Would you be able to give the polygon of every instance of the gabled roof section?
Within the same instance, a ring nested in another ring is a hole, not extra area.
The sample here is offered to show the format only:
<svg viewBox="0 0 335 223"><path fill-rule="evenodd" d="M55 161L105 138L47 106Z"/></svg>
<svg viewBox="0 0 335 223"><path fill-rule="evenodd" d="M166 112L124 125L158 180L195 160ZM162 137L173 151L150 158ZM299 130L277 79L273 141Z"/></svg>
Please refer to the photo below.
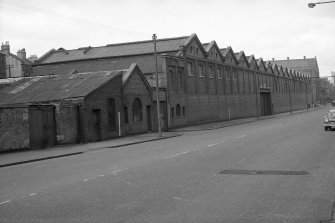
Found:
<svg viewBox="0 0 335 223"><path fill-rule="evenodd" d="M246 67L244 68L249 68L250 66L250 65L245 55L244 51L240 51L239 53L235 53L235 56L238 61L239 66Z"/></svg>
<svg viewBox="0 0 335 223"><path fill-rule="evenodd" d="M283 77L287 76L286 75L282 66L276 66L278 67L279 75Z"/></svg>
<svg viewBox="0 0 335 223"><path fill-rule="evenodd" d="M212 41L209 43L202 44L205 50L206 51L209 58L214 60L218 60L220 59L223 63L225 59L220 50L220 49L215 41ZM215 50L219 57L220 58L214 58L213 59L214 55L212 57L211 52L213 50Z"/></svg>
<svg viewBox="0 0 335 223"><path fill-rule="evenodd" d="M225 63L228 64L233 65L237 65L238 63L238 61L233 50L229 45L227 48L224 48L220 49L221 52L225 59Z"/></svg>
<svg viewBox="0 0 335 223"><path fill-rule="evenodd" d="M64 99L84 97L114 78L122 74L120 71L100 71L98 72L76 73L72 73L54 76L40 76L25 78L10 85L0 90L0 105L16 104L40 102L55 101Z"/></svg>
<svg viewBox="0 0 335 223"><path fill-rule="evenodd" d="M259 70L264 71L262 72L267 72L267 68L265 63L262 58L259 58L257 61L257 63Z"/></svg>
<svg viewBox="0 0 335 223"><path fill-rule="evenodd" d="M254 70L258 70L259 68L257 64L257 62L254 56L255 55L249 55L251 56L247 56L247 59L251 69Z"/></svg>
<svg viewBox="0 0 335 223"><path fill-rule="evenodd" d="M278 68L277 64L273 64L270 62L272 66L273 69L273 73L276 75L280 75L279 66Z"/></svg>
<svg viewBox="0 0 335 223"><path fill-rule="evenodd" d="M270 61L267 61L265 64L265 65L267 72L267 73L274 74L273 66L272 65Z"/></svg>
<svg viewBox="0 0 335 223"><path fill-rule="evenodd" d="M146 41L129 42L123 43L113 44L109 44L105 46L95 47L84 47L76 49L68 50L61 49L57 50L52 49L44 55L38 60L38 64L43 64L63 62L72 61L93 59L104 58L117 57L137 55L154 54L154 46L152 40L148 40ZM190 41L190 39L197 38L195 34L194 35L173 38L157 39L156 49L158 53L177 52Z"/></svg>
<svg viewBox="0 0 335 223"><path fill-rule="evenodd" d="M203 45L200 41L196 34L192 34L186 39L181 47L181 50L182 48L183 52L187 52L187 54L197 56L197 52L194 52L195 50L192 52L191 51L193 43L195 42L195 43L200 50L204 57L207 57L207 53L203 46Z"/></svg>
<svg viewBox="0 0 335 223"><path fill-rule="evenodd" d="M122 78L123 88L131 78L134 73L137 72L138 72L138 74L146 86L149 90L150 91L152 91L152 89L150 85L143 74L140 69L136 63L132 63L128 70L124 71L122 75Z"/></svg>

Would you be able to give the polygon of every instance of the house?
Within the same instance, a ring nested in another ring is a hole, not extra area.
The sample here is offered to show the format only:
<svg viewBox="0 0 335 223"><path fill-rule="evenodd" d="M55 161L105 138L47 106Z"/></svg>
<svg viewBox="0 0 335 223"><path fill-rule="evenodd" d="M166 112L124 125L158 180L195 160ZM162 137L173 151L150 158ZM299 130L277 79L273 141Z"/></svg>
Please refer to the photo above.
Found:
<svg viewBox="0 0 335 223"><path fill-rule="evenodd" d="M98 141L116 137L145 132L152 130L152 123L153 112L151 108L152 102L151 88L137 65L133 63L129 68L111 71L79 72L75 71L58 75L36 76L22 79L0 90L0 150L9 150L27 148L32 148L36 149L48 147L59 144Z"/></svg>
<svg viewBox="0 0 335 223"><path fill-rule="evenodd" d="M33 62L32 62L26 58L26 52L24 48L23 49L18 51L16 56L10 52L10 46L8 40L6 43L2 43L1 47L0 60L0 79L9 78L13 78L30 76L32 72L32 68L31 66ZM5 64L3 61L3 53L5 56Z"/></svg>

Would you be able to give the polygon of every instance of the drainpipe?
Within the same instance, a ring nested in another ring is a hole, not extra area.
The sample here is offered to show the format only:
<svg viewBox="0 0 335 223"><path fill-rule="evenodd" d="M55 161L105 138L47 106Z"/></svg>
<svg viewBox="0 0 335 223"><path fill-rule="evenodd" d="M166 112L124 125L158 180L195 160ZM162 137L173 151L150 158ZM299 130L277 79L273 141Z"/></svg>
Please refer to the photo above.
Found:
<svg viewBox="0 0 335 223"><path fill-rule="evenodd" d="M288 80L289 84L289 89L288 87L289 91L289 98L290 112L292 115L292 109L291 96L291 80L290 79Z"/></svg>
<svg viewBox="0 0 335 223"><path fill-rule="evenodd" d="M257 78L256 77L256 73L254 70L253 74L254 72L254 86L255 90L256 102L256 109L257 119L259 120L260 115L259 114L259 107L258 103L259 105L258 98L258 88L259 90L258 85L258 81L255 81L259 79Z"/></svg>

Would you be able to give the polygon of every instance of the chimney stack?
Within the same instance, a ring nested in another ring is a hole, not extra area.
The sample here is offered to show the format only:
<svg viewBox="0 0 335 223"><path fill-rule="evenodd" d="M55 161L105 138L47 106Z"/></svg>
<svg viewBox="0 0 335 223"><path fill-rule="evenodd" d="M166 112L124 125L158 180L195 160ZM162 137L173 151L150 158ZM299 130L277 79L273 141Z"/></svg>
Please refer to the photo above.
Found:
<svg viewBox="0 0 335 223"><path fill-rule="evenodd" d="M287 60L289 60L289 57L287 57Z"/></svg>
<svg viewBox="0 0 335 223"><path fill-rule="evenodd" d="M26 59L26 52L24 47L22 50L18 50L17 52L17 56L22 59Z"/></svg>
<svg viewBox="0 0 335 223"><path fill-rule="evenodd" d="M306 59L306 56L304 56L304 59Z"/></svg>
<svg viewBox="0 0 335 223"><path fill-rule="evenodd" d="M38 59L37 55L30 55L28 58L28 60L32 61L30 62L34 62Z"/></svg>
<svg viewBox="0 0 335 223"><path fill-rule="evenodd" d="M5 44L3 42L1 46L1 51L5 52L6 53L10 53L10 48L9 41L6 41Z"/></svg>
<svg viewBox="0 0 335 223"><path fill-rule="evenodd" d="M274 58L272 58L272 61L274 61Z"/></svg>

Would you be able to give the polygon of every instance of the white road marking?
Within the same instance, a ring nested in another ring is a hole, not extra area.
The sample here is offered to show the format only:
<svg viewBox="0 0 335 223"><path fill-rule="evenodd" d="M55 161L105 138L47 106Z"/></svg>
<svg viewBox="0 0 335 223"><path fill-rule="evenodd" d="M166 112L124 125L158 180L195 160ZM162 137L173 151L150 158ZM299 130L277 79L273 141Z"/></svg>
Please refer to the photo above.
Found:
<svg viewBox="0 0 335 223"><path fill-rule="evenodd" d="M181 155L189 153L191 151L186 151L184 152L172 155L165 157L165 159L173 158Z"/></svg>
<svg viewBox="0 0 335 223"><path fill-rule="evenodd" d="M218 142L213 144L208 145L208 147L211 147L225 142L223 141Z"/></svg>
<svg viewBox="0 0 335 223"><path fill-rule="evenodd" d="M104 175L100 175L97 177L104 177Z"/></svg>
<svg viewBox="0 0 335 223"><path fill-rule="evenodd" d="M0 205L5 204L10 202L10 200L6 200L8 201L1 202Z"/></svg>
<svg viewBox="0 0 335 223"><path fill-rule="evenodd" d="M38 194L36 193L33 193L29 194L29 196L34 196Z"/></svg>
<svg viewBox="0 0 335 223"><path fill-rule="evenodd" d="M129 168L126 168L117 170L111 172L111 174L115 174L128 169Z"/></svg>
<svg viewBox="0 0 335 223"><path fill-rule="evenodd" d="M83 181L85 182L89 180L90 179L84 179Z"/></svg>
<svg viewBox="0 0 335 223"><path fill-rule="evenodd" d="M237 139L241 138L246 137L246 135L242 135L235 138Z"/></svg>

